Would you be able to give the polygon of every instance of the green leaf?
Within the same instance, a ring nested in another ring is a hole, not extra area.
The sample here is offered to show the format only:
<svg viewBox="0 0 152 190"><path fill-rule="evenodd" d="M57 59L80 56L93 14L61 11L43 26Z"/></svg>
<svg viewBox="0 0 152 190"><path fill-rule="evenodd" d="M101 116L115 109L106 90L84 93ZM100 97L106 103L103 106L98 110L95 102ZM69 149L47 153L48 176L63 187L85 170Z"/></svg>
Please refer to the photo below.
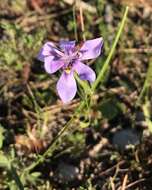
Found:
<svg viewBox="0 0 152 190"><path fill-rule="evenodd" d="M80 122L80 126L81 128L85 128L89 127L90 123L91 122L82 122L84 121Z"/></svg>
<svg viewBox="0 0 152 190"><path fill-rule="evenodd" d="M151 133L152 131L152 121L150 119L150 114L151 116L150 109L150 103L148 100L144 103L146 104L143 104L142 108L144 113L146 123L147 123L148 128Z"/></svg>
<svg viewBox="0 0 152 190"><path fill-rule="evenodd" d="M39 172L34 172L32 173L27 176L27 180L31 182L32 184L36 184L36 180L37 182L39 177L40 177L41 173Z"/></svg>
<svg viewBox="0 0 152 190"><path fill-rule="evenodd" d="M18 190L18 188L14 182L13 180L9 185L9 189L12 190Z"/></svg>
<svg viewBox="0 0 152 190"><path fill-rule="evenodd" d="M40 177L41 173L39 172L35 172L31 173L31 176L35 178L36 178Z"/></svg>
<svg viewBox="0 0 152 190"><path fill-rule="evenodd" d="M85 94L87 95L91 95L92 93L92 91L87 81L84 81L80 79L76 73L74 74L76 75L74 75L78 83L83 89Z"/></svg>
<svg viewBox="0 0 152 190"><path fill-rule="evenodd" d="M4 132L5 130L0 123L0 150L3 146L4 136Z"/></svg>
<svg viewBox="0 0 152 190"><path fill-rule="evenodd" d="M1 152L0 153L0 167L9 167L9 161L7 157Z"/></svg>
<svg viewBox="0 0 152 190"><path fill-rule="evenodd" d="M100 109L104 118L106 118L110 120L114 118L119 114L122 112L122 113L125 112L123 104L122 104L119 102L118 101L116 98L112 97L111 98L104 100L100 107Z"/></svg>

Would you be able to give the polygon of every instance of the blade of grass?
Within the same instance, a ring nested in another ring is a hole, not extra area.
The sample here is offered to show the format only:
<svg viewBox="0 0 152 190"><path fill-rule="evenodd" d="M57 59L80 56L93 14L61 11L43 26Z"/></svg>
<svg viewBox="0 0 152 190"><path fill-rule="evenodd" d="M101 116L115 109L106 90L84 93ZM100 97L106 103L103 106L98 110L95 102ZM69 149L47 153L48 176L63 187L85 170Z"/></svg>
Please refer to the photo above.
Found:
<svg viewBox="0 0 152 190"><path fill-rule="evenodd" d="M10 169L9 167L13 180L14 179L17 186L19 190L24 190L24 187L20 179L20 178L17 173L15 169L12 165L10 165Z"/></svg>
<svg viewBox="0 0 152 190"><path fill-rule="evenodd" d="M150 132L152 133L152 121L150 119L151 115L150 108L150 103L148 99L146 98L145 102L142 106L143 111L145 118L146 123Z"/></svg>
<svg viewBox="0 0 152 190"><path fill-rule="evenodd" d="M145 118L146 123L150 132L152 132L152 122L150 118L151 118L151 113L150 106L151 108L150 104L151 105L149 96L149 92L152 81L152 61L150 58L150 60L146 76L143 87L140 93L136 103L137 103L137 107L138 106L140 105L142 108Z"/></svg>
<svg viewBox="0 0 152 190"><path fill-rule="evenodd" d="M92 87L92 91L95 91L99 84L100 83L103 81L105 72L107 71L108 67L113 56L117 45L121 35L126 21L129 8L128 5L126 8L121 22L117 33L113 44L109 54L99 74L96 80L93 84Z"/></svg>
<svg viewBox="0 0 152 190"><path fill-rule="evenodd" d="M146 75L146 79L145 79L143 87L138 98L137 103L138 104L140 104L142 100L143 100L145 96L147 96L148 93L147 93L150 86L152 82L152 60L150 60L147 73Z"/></svg>

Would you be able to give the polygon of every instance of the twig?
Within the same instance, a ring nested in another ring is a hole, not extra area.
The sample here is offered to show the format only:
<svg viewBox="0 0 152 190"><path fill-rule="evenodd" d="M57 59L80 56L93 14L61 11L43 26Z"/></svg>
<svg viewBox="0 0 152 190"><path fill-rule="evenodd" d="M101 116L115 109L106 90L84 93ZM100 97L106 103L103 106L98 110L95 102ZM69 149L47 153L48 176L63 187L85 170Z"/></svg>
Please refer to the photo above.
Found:
<svg viewBox="0 0 152 190"><path fill-rule="evenodd" d="M47 14L48 15L44 14L46 15L37 16L37 14L36 13L30 14L32 15L27 15L19 18L19 19L16 20L16 24L18 24L22 27L27 27L25 26L31 25L35 23L40 23L42 20L44 23L44 20L48 20L53 19L66 14L72 11L71 7L70 9L63 10L57 13Z"/></svg>
<svg viewBox="0 0 152 190"><path fill-rule="evenodd" d="M112 190L115 190L115 186L114 181L112 177L110 177L110 183Z"/></svg>
<svg viewBox="0 0 152 190"><path fill-rule="evenodd" d="M127 49L128 48L120 50L120 52L125 53L129 53L133 54L138 53L143 53L152 54L152 48L137 48L139 49L135 48L129 48Z"/></svg>
<svg viewBox="0 0 152 190"><path fill-rule="evenodd" d="M92 6L87 3L84 2L80 0L81 5L84 10L87 11L91 13L96 13L97 12L96 8ZM64 2L70 5L73 5L75 1L76 0L63 0ZM76 1L76 8L80 9L79 8L79 3L80 2Z"/></svg>
<svg viewBox="0 0 152 190"><path fill-rule="evenodd" d="M128 178L128 174L126 174L124 178L123 183L121 189L121 190L125 190L126 188L126 186Z"/></svg>
<svg viewBox="0 0 152 190"><path fill-rule="evenodd" d="M77 27L76 14L76 7L74 3L73 8L73 16L74 26L74 30L75 40L78 41L78 36Z"/></svg>
<svg viewBox="0 0 152 190"><path fill-rule="evenodd" d="M141 179L140 179L131 183L128 185L127 185L125 190L126 190L142 182L147 181L145 180L147 179L143 178Z"/></svg>
<svg viewBox="0 0 152 190"><path fill-rule="evenodd" d="M106 145L108 144L108 142L107 138L102 138L99 142L99 143L94 146L93 149L92 148L89 152L89 156L94 157L96 157L97 153Z"/></svg>
<svg viewBox="0 0 152 190"><path fill-rule="evenodd" d="M86 39L85 35L84 31L85 33L84 21L83 12L83 8L80 2L80 0L79 1L80 6L79 4L80 9L79 7L80 17L81 29L82 31L83 41L87 40Z"/></svg>
<svg viewBox="0 0 152 190"><path fill-rule="evenodd" d="M110 168L109 168L101 173L100 174L101 177L108 174L108 173L112 171L119 166L125 163L125 161L123 160L119 162L115 165Z"/></svg>

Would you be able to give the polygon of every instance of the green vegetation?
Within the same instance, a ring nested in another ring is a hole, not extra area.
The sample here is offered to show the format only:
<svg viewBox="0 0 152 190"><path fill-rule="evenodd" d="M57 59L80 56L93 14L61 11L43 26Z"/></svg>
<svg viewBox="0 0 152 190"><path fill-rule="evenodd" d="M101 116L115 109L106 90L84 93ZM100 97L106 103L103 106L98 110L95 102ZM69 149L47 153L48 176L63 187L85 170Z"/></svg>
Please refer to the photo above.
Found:
<svg viewBox="0 0 152 190"><path fill-rule="evenodd" d="M67 0L30 1L24 0L4 1L0 0L0 117L0 189L21 190L26 189L51 190L68 190L72 189L79 190L103 190L126 189L147 190L151 188L151 141L152 124L151 117L151 84L152 80L151 37L151 17L152 9L144 0L142 4L132 4L128 7L126 1L116 1L93 0L83 1L82 6L78 6L77 2L72 4ZM89 39L100 37L104 38L104 48L101 56L95 60L87 62L96 72L98 79L91 85L85 81L81 81L75 72L75 77L79 87L78 94L70 104L64 105L60 100L56 91L56 83L60 73L50 75L45 72L43 63L37 60L37 55L44 42L51 41L57 43L62 39L75 39L79 42Z"/></svg>

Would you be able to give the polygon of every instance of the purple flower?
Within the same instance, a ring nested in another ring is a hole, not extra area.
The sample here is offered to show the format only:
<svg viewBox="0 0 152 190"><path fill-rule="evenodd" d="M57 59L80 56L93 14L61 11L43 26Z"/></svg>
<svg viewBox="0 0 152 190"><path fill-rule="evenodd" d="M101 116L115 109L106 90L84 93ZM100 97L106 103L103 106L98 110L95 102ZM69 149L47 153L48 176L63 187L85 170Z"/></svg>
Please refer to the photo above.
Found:
<svg viewBox="0 0 152 190"><path fill-rule="evenodd" d="M93 59L99 56L101 52L101 49L103 42L102 38L96 38L96 39L85 41L79 50L78 49L75 43L75 41L61 41L59 44L60 51L52 42L46 42L40 51L38 55L39 60L44 62L44 66L46 71L50 74L54 73L60 69L63 71L57 83L57 90L60 97L64 103L67 103L74 98L75 94L76 96L77 88L76 81L74 77L74 72L76 72L79 76L81 80L86 80L90 82L91 83L95 81L96 76L94 71L88 66L81 62L85 61L83 60Z"/></svg>

